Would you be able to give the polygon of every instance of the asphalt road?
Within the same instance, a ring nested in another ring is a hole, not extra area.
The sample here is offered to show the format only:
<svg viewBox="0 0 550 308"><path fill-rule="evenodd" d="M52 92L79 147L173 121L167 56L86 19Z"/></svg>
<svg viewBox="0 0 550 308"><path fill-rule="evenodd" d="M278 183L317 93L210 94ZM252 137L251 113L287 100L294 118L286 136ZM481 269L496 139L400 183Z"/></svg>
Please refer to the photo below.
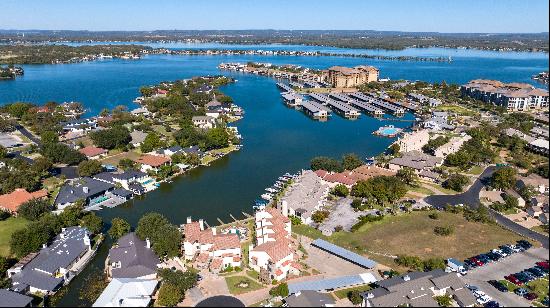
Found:
<svg viewBox="0 0 550 308"><path fill-rule="evenodd" d="M41 142L40 138L35 137L33 134L24 127L20 125L17 125L16 128L19 131L26 137L28 138L35 143L40 147L41 146Z"/></svg>
<svg viewBox="0 0 550 308"><path fill-rule="evenodd" d="M451 195L435 195L427 197L423 200L427 203L438 209L443 209L447 204L454 205L462 204L474 209L478 208L480 204L479 195L490 177L497 168L494 166L489 166L484 171L469 189L461 194ZM549 240L548 236L535 232L518 224L495 211L490 210L490 212L497 223L505 228L523 236L540 242L544 248L549 248Z"/></svg>

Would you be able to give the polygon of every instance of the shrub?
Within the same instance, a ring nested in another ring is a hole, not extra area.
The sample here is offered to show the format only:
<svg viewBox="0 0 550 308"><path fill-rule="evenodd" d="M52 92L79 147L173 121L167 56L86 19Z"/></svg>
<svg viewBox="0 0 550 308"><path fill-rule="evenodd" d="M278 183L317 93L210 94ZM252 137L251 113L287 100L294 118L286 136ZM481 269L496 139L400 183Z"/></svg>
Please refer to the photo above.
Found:
<svg viewBox="0 0 550 308"><path fill-rule="evenodd" d="M331 194L341 197L345 197L349 195L349 188L342 184L338 184L331 190Z"/></svg>
<svg viewBox="0 0 550 308"><path fill-rule="evenodd" d="M350 300L352 304L357 305L361 304L363 301L363 299L361 295L361 292L357 290L352 290L354 291L350 291L347 295L348 295L348 299Z"/></svg>
<svg viewBox="0 0 550 308"><path fill-rule="evenodd" d="M184 295L177 287L169 283L163 283L159 290L158 294L158 298L156 304L162 306L171 307L175 307L179 303L181 299L183 299Z"/></svg>
<svg viewBox="0 0 550 308"><path fill-rule="evenodd" d="M469 183L469 178L466 176L459 174L453 174L449 176L449 177L442 185L444 188L451 189L455 191L459 192L463 191L463 187Z"/></svg>
<svg viewBox="0 0 550 308"><path fill-rule="evenodd" d="M312 220L317 223L322 223L329 215L331 213L325 210L321 210L314 212L312 215Z"/></svg>
<svg viewBox="0 0 550 308"><path fill-rule="evenodd" d="M439 213L435 212L430 213L428 216L430 219L436 220L439 219Z"/></svg>
<svg viewBox="0 0 550 308"><path fill-rule="evenodd" d="M383 216L381 215L369 215L371 214L363 216L360 217L358 222L351 227L351 231L354 232L358 230L364 225L370 222L372 222L379 221L383 219Z"/></svg>
<svg viewBox="0 0 550 308"><path fill-rule="evenodd" d="M286 297L289 295L289 291L287 283L282 283L278 285L270 290L269 293L271 296L275 296Z"/></svg>
<svg viewBox="0 0 550 308"><path fill-rule="evenodd" d="M454 227L452 226L437 226L434 228L434 232L436 235L443 236L448 236L454 233Z"/></svg>
<svg viewBox="0 0 550 308"><path fill-rule="evenodd" d="M47 200L39 199L31 199L20 206L18 210L18 214L22 217L26 219L34 221L38 220L40 216L50 210L50 206Z"/></svg>

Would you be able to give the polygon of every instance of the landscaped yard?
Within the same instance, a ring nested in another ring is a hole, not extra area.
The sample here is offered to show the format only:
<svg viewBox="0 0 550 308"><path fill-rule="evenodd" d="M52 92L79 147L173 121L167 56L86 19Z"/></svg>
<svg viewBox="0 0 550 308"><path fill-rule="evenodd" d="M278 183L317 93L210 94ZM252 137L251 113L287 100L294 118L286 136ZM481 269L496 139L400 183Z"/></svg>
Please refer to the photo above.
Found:
<svg viewBox="0 0 550 308"><path fill-rule="evenodd" d="M0 255L6 257L10 255L10 240L12 235L15 231L23 229L29 222L25 219L20 217L11 217L3 221L0 221Z"/></svg>
<svg viewBox="0 0 550 308"><path fill-rule="evenodd" d="M344 289L335 291L333 294L340 299L346 298L350 292L354 291L358 291L363 292L368 291L372 289L370 286L366 285L367 286L361 286Z"/></svg>
<svg viewBox="0 0 550 308"><path fill-rule="evenodd" d="M232 295L236 295L245 293L263 288L263 286L249 278L244 276L231 276L229 277L225 277L226 282L229 290Z"/></svg>
<svg viewBox="0 0 550 308"><path fill-rule="evenodd" d="M496 225L475 223L466 221L461 214L455 214L444 212L439 212L439 218L435 220L428 217L431 212L412 212L412 213L386 217L381 221L368 223L356 232L337 232L330 236L328 240L343 247L361 253L365 253L371 258L389 266L395 267L390 258L374 254L368 254L368 252L391 255L412 255L427 258L435 257L464 259L489 250L505 243L513 243L521 237ZM307 226L293 226L293 231L312 238L324 238L319 231ZM439 236L434 234L435 226L454 226L454 233L449 236Z"/></svg>

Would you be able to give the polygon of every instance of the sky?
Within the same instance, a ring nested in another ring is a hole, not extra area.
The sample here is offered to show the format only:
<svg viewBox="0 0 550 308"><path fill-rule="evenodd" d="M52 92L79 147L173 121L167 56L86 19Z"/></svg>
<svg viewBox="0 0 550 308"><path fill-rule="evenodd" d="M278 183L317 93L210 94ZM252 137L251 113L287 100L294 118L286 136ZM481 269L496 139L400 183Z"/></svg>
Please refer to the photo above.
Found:
<svg viewBox="0 0 550 308"><path fill-rule="evenodd" d="M469 33L473 32L504 33L525 33L548 32L549 16L549 0L401 0L294 0L158 0L154 1L124 0L0 0L0 29L87 30L229 30L252 29L327 30L367 30L425 32L454 32Z"/></svg>

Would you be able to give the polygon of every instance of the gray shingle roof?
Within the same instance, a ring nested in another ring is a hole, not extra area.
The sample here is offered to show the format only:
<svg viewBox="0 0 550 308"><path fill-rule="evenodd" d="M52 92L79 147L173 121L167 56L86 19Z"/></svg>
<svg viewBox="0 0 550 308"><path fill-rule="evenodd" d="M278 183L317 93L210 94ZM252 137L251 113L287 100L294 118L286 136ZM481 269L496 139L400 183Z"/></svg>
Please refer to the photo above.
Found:
<svg viewBox="0 0 550 308"><path fill-rule="evenodd" d="M18 293L3 289L0 289L0 307L23 307L27 306L32 302L33 298L28 296L24 295Z"/></svg>
<svg viewBox="0 0 550 308"><path fill-rule="evenodd" d="M290 307L323 307L327 305L334 305L335 301L333 297L327 294L321 293L314 291L302 291L299 293L293 294L284 299L285 303Z"/></svg>
<svg viewBox="0 0 550 308"><path fill-rule="evenodd" d="M112 276L115 278L137 278L153 274L157 272L157 264L160 264L160 260L151 249L146 247L146 242L138 238L136 234L132 232L125 235L118 240L117 246L110 249L109 254L109 262L121 262L121 268L112 268Z"/></svg>
<svg viewBox="0 0 550 308"><path fill-rule="evenodd" d="M112 184L93 179L94 178L85 177L84 178L78 179L72 182L65 183L61 188L56 198L55 204L73 203L81 198L85 200L92 197L100 195L114 187Z"/></svg>

